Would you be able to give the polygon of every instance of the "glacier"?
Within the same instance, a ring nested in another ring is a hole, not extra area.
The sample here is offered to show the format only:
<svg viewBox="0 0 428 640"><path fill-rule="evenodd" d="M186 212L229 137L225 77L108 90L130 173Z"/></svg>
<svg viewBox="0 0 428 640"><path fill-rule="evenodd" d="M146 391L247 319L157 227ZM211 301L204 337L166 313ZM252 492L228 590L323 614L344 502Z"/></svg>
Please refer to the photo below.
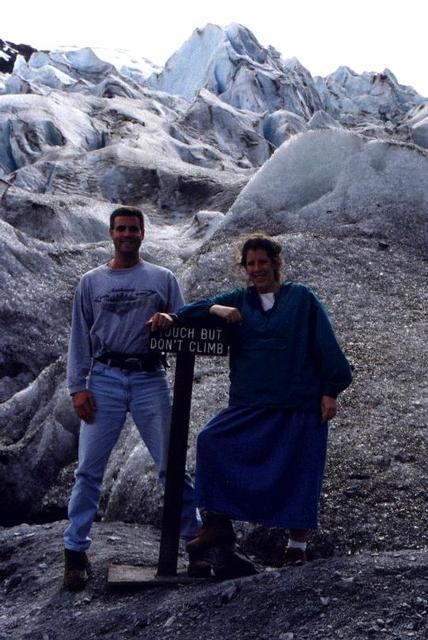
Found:
<svg viewBox="0 0 428 640"><path fill-rule="evenodd" d="M209 294L241 283L231 252L242 234L261 229L275 235L286 248L291 276L312 283L330 303L351 355L363 359L364 375L373 375L365 359L373 352L387 353L387 369L380 354L373 368L384 394L410 382L420 391L424 339L419 302L423 297L424 256L428 247L428 101L412 88L401 85L391 71L357 73L343 66L325 78L315 77L294 57L285 58L271 46L264 47L243 25L208 25L195 31L161 69L134 52L94 48L63 48L53 51L20 50L0 41L9 70L0 74L0 285L0 484L8 489L1 494L0 523L42 513L58 474L75 456L78 424L72 412L64 382L64 364L73 291L80 274L109 258L108 217L117 202L140 206L146 215L146 237L142 249L143 258L173 268L177 273L188 297ZM146 457L129 423L122 449L111 461L103 497L107 514L137 518L142 503L151 504L151 497L136 474L141 469L154 479ZM191 437L224 395L228 381L206 363L194 382L198 421ZM373 417L376 427L386 419L383 406ZM369 400L377 408L376 388L368 389ZM389 327L380 316L382 309L389 309ZM214 400L208 402L205 384L211 385ZM126 487L138 485L139 500ZM411 355L411 364L402 357L406 348ZM388 330L395 340L384 342Z"/></svg>

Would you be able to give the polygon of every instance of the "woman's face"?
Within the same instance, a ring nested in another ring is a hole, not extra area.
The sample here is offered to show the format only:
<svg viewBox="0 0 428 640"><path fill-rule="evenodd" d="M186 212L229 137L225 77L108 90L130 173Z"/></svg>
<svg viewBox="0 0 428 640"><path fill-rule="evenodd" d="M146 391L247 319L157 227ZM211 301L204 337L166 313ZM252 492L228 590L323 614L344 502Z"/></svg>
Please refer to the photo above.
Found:
<svg viewBox="0 0 428 640"><path fill-rule="evenodd" d="M272 260L264 249L257 249L253 250L249 249L247 253L245 269L250 281L256 288L259 294L260 293L276 292L279 288L279 284L275 278L274 265Z"/></svg>

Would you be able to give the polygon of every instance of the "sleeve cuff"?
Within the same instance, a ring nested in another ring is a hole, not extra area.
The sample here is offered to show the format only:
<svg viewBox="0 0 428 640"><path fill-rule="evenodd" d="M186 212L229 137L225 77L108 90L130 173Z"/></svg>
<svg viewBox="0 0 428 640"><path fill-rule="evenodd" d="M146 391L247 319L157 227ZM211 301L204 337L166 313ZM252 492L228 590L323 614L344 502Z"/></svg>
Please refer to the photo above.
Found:
<svg viewBox="0 0 428 640"><path fill-rule="evenodd" d="M87 390L86 386L81 386L75 386L69 387L69 392L70 396L72 396L77 393L82 391L86 391Z"/></svg>
<svg viewBox="0 0 428 640"><path fill-rule="evenodd" d="M337 387L333 387L332 385L324 385L321 389L321 395L323 396L325 395L333 398L336 399L338 395Z"/></svg>

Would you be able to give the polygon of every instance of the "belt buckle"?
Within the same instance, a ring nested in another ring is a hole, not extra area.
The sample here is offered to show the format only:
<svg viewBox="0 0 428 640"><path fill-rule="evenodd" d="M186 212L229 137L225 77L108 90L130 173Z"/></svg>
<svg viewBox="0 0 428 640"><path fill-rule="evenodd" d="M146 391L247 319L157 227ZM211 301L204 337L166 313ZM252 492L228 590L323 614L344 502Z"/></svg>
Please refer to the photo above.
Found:
<svg viewBox="0 0 428 640"><path fill-rule="evenodd" d="M135 365L135 370L141 370L142 363L141 362L140 358L136 357L128 357L122 362L126 365L131 365L129 366L134 367Z"/></svg>

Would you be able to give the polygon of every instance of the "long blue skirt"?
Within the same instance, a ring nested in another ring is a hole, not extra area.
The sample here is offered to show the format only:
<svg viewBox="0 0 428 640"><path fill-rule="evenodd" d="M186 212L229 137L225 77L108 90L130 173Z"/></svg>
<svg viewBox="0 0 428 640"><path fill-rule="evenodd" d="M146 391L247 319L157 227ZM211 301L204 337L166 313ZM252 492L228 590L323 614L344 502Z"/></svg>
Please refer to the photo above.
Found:
<svg viewBox="0 0 428 640"><path fill-rule="evenodd" d="M230 406L215 416L199 434L197 444L196 493L198 507L224 514L234 519L259 523L269 527L281 527L294 529L317 528L318 508L325 465L328 429L327 423L321 424L319 412L309 412L263 408Z"/></svg>

